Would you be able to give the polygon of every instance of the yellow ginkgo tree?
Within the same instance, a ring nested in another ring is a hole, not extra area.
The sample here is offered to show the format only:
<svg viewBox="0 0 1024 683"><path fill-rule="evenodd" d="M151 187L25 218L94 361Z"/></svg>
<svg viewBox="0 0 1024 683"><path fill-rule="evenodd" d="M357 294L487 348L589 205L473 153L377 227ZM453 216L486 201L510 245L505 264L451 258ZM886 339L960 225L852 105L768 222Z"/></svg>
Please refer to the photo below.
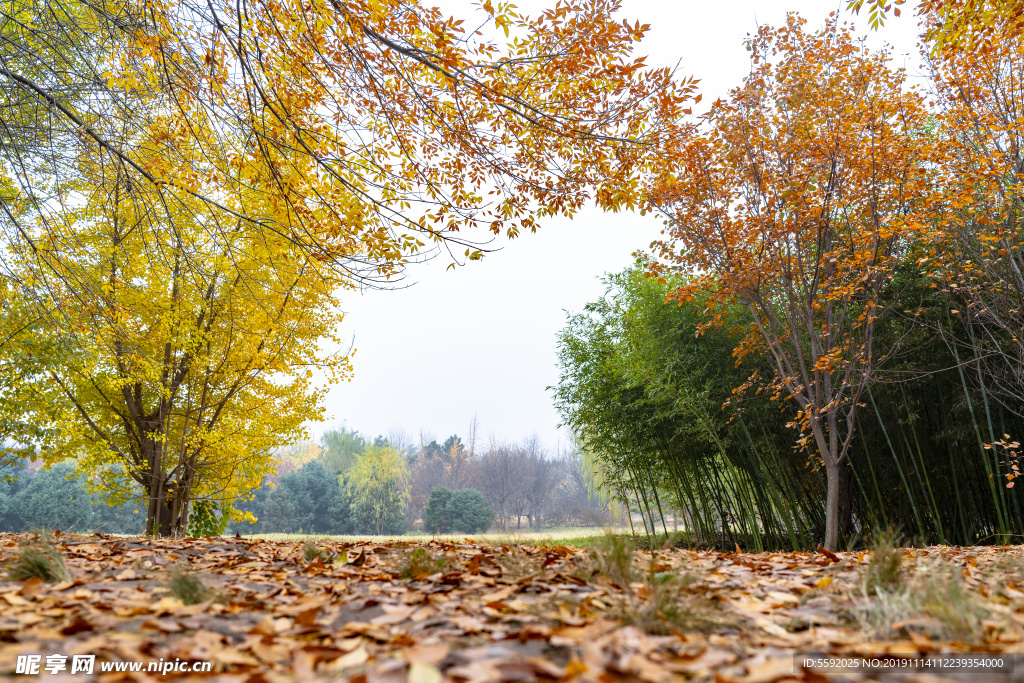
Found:
<svg viewBox="0 0 1024 683"><path fill-rule="evenodd" d="M337 343L332 334L341 318L336 295L347 283L334 271L269 228L238 220L235 214L245 209L247 198L222 182L220 214L187 202L170 203L154 211L153 188L135 183L97 146L84 142L80 149L80 181L67 189L66 223L40 222L27 247L7 253L8 279L21 282L17 291L8 286L7 340L0 352L7 390L2 403L7 434L51 462L71 458L114 503L136 498L147 507L147 534L181 534L186 528L190 504L197 499L229 501L245 496L273 471L273 450L303 436L303 421L320 417L323 388L315 388L313 378L338 379L349 370L347 355L320 349Z"/></svg>

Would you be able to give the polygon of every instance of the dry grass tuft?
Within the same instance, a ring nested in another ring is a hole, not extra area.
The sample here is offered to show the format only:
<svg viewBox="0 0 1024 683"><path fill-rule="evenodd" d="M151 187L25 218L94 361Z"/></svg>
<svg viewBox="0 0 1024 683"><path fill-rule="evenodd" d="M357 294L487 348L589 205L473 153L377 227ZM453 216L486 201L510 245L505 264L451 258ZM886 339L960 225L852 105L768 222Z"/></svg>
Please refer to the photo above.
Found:
<svg viewBox="0 0 1024 683"><path fill-rule="evenodd" d="M725 619L711 601L692 591L698 580L695 575L664 572L651 574L642 585L626 593L625 600L619 608L619 616L624 622L638 627L650 634L661 635L694 631L708 631L723 626Z"/></svg>
<svg viewBox="0 0 1024 683"><path fill-rule="evenodd" d="M871 558L862 578L864 592L869 595L873 595L879 592L891 593L899 588L904 582L904 576L902 564L903 558L903 550L896 546L894 533L888 531L880 534L873 545Z"/></svg>
<svg viewBox="0 0 1024 683"><path fill-rule="evenodd" d="M183 604L188 605L198 604L214 597L214 593L204 585L199 578L185 570L179 569L174 569L169 572L167 586L173 596L179 599Z"/></svg>
<svg viewBox="0 0 1024 683"><path fill-rule="evenodd" d="M917 566L913 575L902 584L889 590L876 584L871 595L866 580L861 588L862 594L855 616L865 634L873 639L886 639L898 637L909 631L920 633L937 640L957 640L965 642L976 642L982 640L986 628L984 622L992 615L982 598L968 587L958 567L951 567L940 561Z"/></svg>
<svg viewBox="0 0 1024 683"><path fill-rule="evenodd" d="M16 552L15 557L8 567L8 579L18 581L38 578L47 582L67 581L72 578L61 553L53 543L42 540L38 535L36 540L21 544Z"/></svg>
<svg viewBox="0 0 1024 683"><path fill-rule="evenodd" d="M613 584L628 591L630 586L637 578L633 564L634 552L631 542L624 535L607 534L595 542L589 554L591 572L605 577Z"/></svg>

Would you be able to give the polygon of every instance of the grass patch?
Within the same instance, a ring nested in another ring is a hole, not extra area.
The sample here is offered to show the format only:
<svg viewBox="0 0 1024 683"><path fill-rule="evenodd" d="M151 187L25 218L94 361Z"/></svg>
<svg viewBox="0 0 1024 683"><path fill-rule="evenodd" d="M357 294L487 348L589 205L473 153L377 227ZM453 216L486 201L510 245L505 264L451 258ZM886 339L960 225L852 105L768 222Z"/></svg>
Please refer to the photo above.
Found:
<svg viewBox="0 0 1024 683"><path fill-rule="evenodd" d="M403 580L421 579L434 574L443 573L450 567L451 559L446 556L434 557L425 548L417 548L404 555L397 568L399 578Z"/></svg>
<svg viewBox="0 0 1024 683"><path fill-rule="evenodd" d="M214 597L213 591L206 587L198 577L185 570L179 569L174 569L169 572L167 587L171 594L186 605L198 604Z"/></svg>
<svg viewBox="0 0 1024 683"><path fill-rule="evenodd" d="M18 581L27 580L33 578L38 578L46 582L69 581L72 577L59 550L52 543L41 540L37 540L19 545L14 560L9 565L8 579Z"/></svg>
<svg viewBox="0 0 1024 683"><path fill-rule="evenodd" d="M884 532L879 535L872 547L871 558L862 578L863 587L866 594L873 595L880 591L890 593L898 589L902 584L904 579L902 563L903 559L903 550L895 546L894 535L890 532Z"/></svg>
<svg viewBox="0 0 1024 683"><path fill-rule="evenodd" d="M980 641L985 633L985 622L991 615L982 598L968 587L958 567L949 567L940 561L917 567L917 571L900 585L887 590L880 582L874 584L873 593L869 593L867 580L862 583L860 605L855 616L865 634L870 638L885 639L898 637L911 630L937 640Z"/></svg>

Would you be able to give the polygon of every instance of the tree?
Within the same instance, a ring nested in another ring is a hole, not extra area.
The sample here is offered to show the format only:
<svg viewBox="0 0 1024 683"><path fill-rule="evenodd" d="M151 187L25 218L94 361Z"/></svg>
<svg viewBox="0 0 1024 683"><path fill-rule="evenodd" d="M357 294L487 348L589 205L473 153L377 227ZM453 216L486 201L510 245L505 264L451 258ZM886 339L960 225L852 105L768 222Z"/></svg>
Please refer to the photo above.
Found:
<svg viewBox="0 0 1024 683"><path fill-rule="evenodd" d="M1024 20L1017 16L1016 28L996 22L984 44L961 50L934 49L929 62L942 133L947 144L942 207L935 212L940 225L927 262L931 273L952 304L948 307L965 322L967 337L958 339L949 334L960 326L947 325L941 331L964 355L963 361L974 366L966 375L1009 410L1024 416L1024 271L1024 121L1021 117L1024 98L1018 85L1024 77L1024 36L1019 32ZM997 435L990 430L986 440L995 442Z"/></svg>
<svg viewBox="0 0 1024 683"><path fill-rule="evenodd" d="M486 504L483 493L474 489L459 489L453 490L439 486L431 491L429 501L424 512L424 529L433 534L449 532L476 533L486 531L494 519L494 513Z"/></svg>
<svg viewBox="0 0 1024 683"><path fill-rule="evenodd" d="M920 0L916 4L916 12L922 19L921 23L925 30L923 37L933 46L933 55L954 56L958 53L975 54L986 52L1006 40L1019 40L1024 33L1024 0L961 0L955 3L942 0ZM890 8L898 18L901 12L899 8L906 0L867 0L872 28L882 27ZM847 8L857 14L864 8L866 0L848 0Z"/></svg>
<svg viewBox="0 0 1024 683"><path fill-rule="evenodd" d="M432 534L442 533L453 530L451 521L448 517L447 506L452 494L452 490L442 486L435 486L430 492L428 501L423 514L424 530Z"/></svg>
<svg viewBox="0 0 1024 683"><path fill-rule="evenodd" d="M526 483L524 487L523 497L526 503L526 513L531 524L536 531L540 531L542 516L546 515L551 503L552 495L560 483L560 472L555 461L551 460L542 450L537 436L533 435L527 442L525 467L527 472Z"/></svg>
<svg viewBox="0 0 1024 683"><path fill-rule="evenodd" d="M486 531L494 521L494 512L486 505L483 493L474 489L458 489L452 491L445 505L445 517L449 522L449 530L467 533L480 533Z"/></svg>
<svg viewBox="0 0 1024 683"><path fill-rule="evenodd" d="M487 453L482 456L477 471L479 486L494 507L502 531L507 529L510 515L515 502L524 489L526 472L524 451L516 445L497 445L492 443Z"/></svg>
<svg viewBox="0 0 1024 683"><path fill-rule="evenodd" d="M272 495L286 497L293 507L291 525L295 533L308 533L331 534L344 533L349 521L348 503L336 477L327 472L319 462L310 462L295 472L281 478Z"/></svg>
<svg viewBox="0 0 1024 683"><path fill-rule="evenodd" d="M5 247L12 256L5 279L4 370L9 378L5 435L55 461L74 453L115 503L145 489L148 534L184 531L191 499L233 500L252 490L270 471L271 449L302 437L301 421L319 416L319 392L311 390L312 368L345 374L347 361L317 351L337 320L336 291L355 282L382 282L397 275L410 255L436 245L465 247L467 259L482 253L456 233L472 226L514 236L553 214L571 214L592 198L607 209L636 204L636 175L648 157L637 142L655 143L658 126L676 114L690 91L666 70L648 70L629 53L646 28L613 19L614 6L602 2L562 5L532 21L508 6L486 7L498 30L517 35L503 49L434 10L391 1L315 2L299 14L266 3L220 8L188 1L128 3L115 10L55 2L24 7L31 16L3 47L13 55L0 70L6 94L46 114L46 126L28 145L4 146L0 154L5 188ZM67 101L56 93L74 92L84 82L87 94Z"/></svg>
<svg viewBox="0 0 1024 683"><path fill-rule="evenodd" d="M342 281L311 258L293 250L286 239L270 239L267 234L233 230L231 247L210 253L209 234L224 227L202 224L193 205L181 204L168 214L153 214L142 197L145 192L95 150L83 149L81 162L91 175L75 187L82 204L61 230L42 230L36 242L39 251L17 252L7 260L19 280L38 284L33 309L38 316L0 350L8 362L3 367L22 378L18 405L8 402L10 435L38 447L48 461L77 457L79 469L92 477L115 505L136 496L140 486L148 503L146 533L166 535L184 532L191 500L232 501L252 490L272 470L272 449L302 437L304 420L320 416L323 391L313 389L311 367L319 367L331 379L348 369L347 359L336 353L320 354L317 343L329 336L340 315L332 312ZM224 196L222 203L244 205L246 196Z"/></svg>
<svg viewBox="0 0 1024 683"><path fill-rule="evenodd" d="M574 213L592 197L607 209L636 204L636 173L647 157L639 143L655 143L659 126L679 112L693 85L676 83L670 71L648 69L630 53L648 27L615 19L617 5L597 0L559 5L534 20L518 14L513 5L484 3L491 26L511 40L503 46L433 8L398 2L315 0L300 15L277 5L254 3L217 8L189 0L155 3L142 0L112 8L55 1L43 4L25 3L6 14L8 33L1 77L6 95L41 114L45 126L33 139L31 163L26 163L25 146L3 147L6 179L36 220L59 230L67 221L62 185L78 178L77 145L90 144L136 188L154 213L167 214L189 203L201 221L214 221L227 210L238 229L267 231L351 277L371 281L396 275L408 255L434 243L466 249L468 259L482 254L457 232L473 226L513 236L537 227L539 217ZM23 213L7 211L13 241L32 242ZM251 195L247 203L226 208L221 200L225 191ZM231 244L229 232L211 233L211 252ZM38 203L45 189L58 193L56 202ZM139 101L159 97L159 114ZM84 95L65 102L66 92Z"/></svg>
<svg viewBox="0 0 1024 683"><path fill-rule="evenodd" d="M357 523L374 534L401 533L404 529L404 513L410 486L408 469L401 454L389 446L369 446L357 464L350 471L347 484L348 494L351 498L352 514Z"/></svg>
<svg viewBox="0 0 1024 683"><path fill-rule="evenodd" d="M700 291L708 293L707 314L712 325L729 302L739 302L750 313L751 333L740 354L761 343L773 359L778 397L795 400L799 408L794 424L801 432L799 445L813 448L825 469L827 482L825 547L835 550L850 517L849 468L843 464L852 443L861 395L876 368L889 352L874 348L875 332L884 311L878 296L914 244L923 240L930 186L928 162L935 159L927 132L928 114L920 94L906 88L903 72L889 70L887 54L869 52L832 19L821 32L806 34L803 21L792 15L781 29L762 28L750 42L754 67L743 86L715 104L707 116L703 133L681 143L650 201L667 218L668 238L658 244L656 272L698 273L671 296L684 301Z"/></svg>
<svg viewBox="0 0 1024 683"><path fill-rule="evenodd" d="M792 448L792 435L779 418L779 410L762 396L735 392L752 375L771 375L772 363L757 353L746 354L738 364L733 352L743 339L747 321L740 305L721 308L721 324L705 330L708 293L696 293L691 301L665 301L669 294L690 281L686 275L668 275L663 283L646 276L639 264L621 273L605 275L606 293L569 319L559 338L560 379L554 390L555 406L576 437L573 460L564 464L577 483L569 490L584 499L595 492L643 512L648 533L657 532L649 523L671 512L684 519L688 532L708 544L732 549L745 536L750 547L806 547L824 527L817 478Z"/></svg>
<svg viewBox="0 0 1024 683"><path fill-rule="evenodd" d="M29 480L26 486L12 501L23 528L33 529L38 528L57 529L67 532L76 531L85 532L93 529L91 500L80 478L76 475L74 466L68 463L60 463L52 468L43 470Z"/></svg>
<svg viewBox="0 0 1024 683"><path fill-rule="evenodd" d="M339 429L329 430L322 435L320 460L327 469L336 473L343 473L351 468L366 449L366 439L355 430L343 426Z"/></svg>

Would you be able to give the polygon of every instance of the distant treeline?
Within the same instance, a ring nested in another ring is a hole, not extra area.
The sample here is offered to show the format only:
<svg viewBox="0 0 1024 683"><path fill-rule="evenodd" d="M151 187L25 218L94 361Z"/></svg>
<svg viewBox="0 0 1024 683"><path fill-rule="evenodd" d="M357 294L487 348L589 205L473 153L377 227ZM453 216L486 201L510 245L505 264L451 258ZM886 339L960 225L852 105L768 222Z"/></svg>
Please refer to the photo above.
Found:
<svg viewBox="0 0 1024 683"><path fill-rule="evenodd" d="M119 506L110 506L88 492L83 478L76 476L72 464L61 463L48 470L35 471L25 462L17 466L4 468L0 474L8 479L0 482L0 532L18 532L42 529L56 529L66 532L94 532L124 534L137 534L142 532L145 524L145 509L132 502Z"/></svg>

